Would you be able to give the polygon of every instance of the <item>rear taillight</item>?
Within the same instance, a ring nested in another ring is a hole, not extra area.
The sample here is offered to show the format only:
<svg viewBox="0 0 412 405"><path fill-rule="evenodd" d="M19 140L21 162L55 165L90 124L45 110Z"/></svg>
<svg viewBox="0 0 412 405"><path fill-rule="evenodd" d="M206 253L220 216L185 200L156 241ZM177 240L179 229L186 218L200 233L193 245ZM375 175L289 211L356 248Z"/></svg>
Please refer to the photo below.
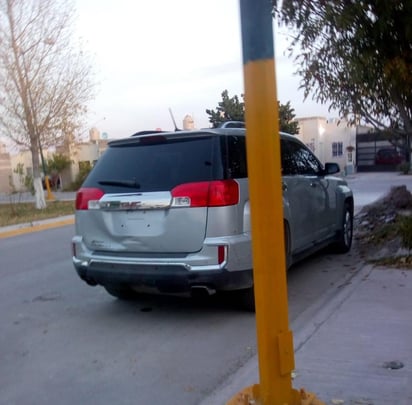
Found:
<svg viewBox="0 0 412 405"><path fill-rule="evenodd" d="M218 248L218 264L221 264L225 262L227 258L227 253L228 247L225 245L219 245Z"/></svg>
<svg viewBox="0 0 412 405"><path fill-rule="evenodd" d="M239 184L234 180L223 180L219 181L187 183L175 187L171 192L173 199L172 205L175 207L213 207L234 205L239 202Z"/></svg>
<svg viewBox="0 0 412 405"><path fill-rule="evenodd" d="M85 210L98 208L98 202L104 193L101 189L95 188L80 188L76 195L76 201L75 206L76 210Z"/></svg>

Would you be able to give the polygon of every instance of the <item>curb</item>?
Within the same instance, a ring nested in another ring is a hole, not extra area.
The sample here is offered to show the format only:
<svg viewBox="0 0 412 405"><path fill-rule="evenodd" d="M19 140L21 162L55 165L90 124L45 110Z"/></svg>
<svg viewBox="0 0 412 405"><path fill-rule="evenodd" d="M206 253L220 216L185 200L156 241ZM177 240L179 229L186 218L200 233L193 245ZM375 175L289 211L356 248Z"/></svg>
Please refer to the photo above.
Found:
<svg viewBox="0 0 412 405"><path fill-rule="evenodd" d="M74 215L69 216L59 217L30 223L26 223L8 227L0 228L0 239L12 237L24 234L36 232L74 224Z"/></svg>

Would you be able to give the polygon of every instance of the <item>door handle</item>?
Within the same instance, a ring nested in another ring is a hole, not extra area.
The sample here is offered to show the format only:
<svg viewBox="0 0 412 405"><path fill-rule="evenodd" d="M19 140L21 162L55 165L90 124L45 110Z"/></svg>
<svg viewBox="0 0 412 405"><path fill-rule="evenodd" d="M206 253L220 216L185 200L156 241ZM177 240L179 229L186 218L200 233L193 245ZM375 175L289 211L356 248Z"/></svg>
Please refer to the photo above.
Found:
<svg viewBox="0 0 412 405"><path fill-rule="evenodd" d="M310 187L314 187L313 188L317 187L317 183L315 182L311 182L310 185Z"/></svg>
<svg viewBox="0 0 412 405"><path fill-rule="evenodd" d="M287 187L286 183L282 182L282 189L283 191L287 191L288 187Z"/></svg>

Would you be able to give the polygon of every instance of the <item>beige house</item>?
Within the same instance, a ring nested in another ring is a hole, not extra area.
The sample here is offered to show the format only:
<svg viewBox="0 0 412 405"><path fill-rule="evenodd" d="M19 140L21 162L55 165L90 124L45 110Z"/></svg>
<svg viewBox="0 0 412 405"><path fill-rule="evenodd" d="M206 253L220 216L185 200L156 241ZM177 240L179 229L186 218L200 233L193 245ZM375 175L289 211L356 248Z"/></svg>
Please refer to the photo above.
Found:
<svg viewBox="0 0 412 405"><path fill-rule="evenodd" d="M75 180L81 168L91 168L102 154L107 147L108 140L104 139L100 139L100 134L94 127L90 131L90 137L88 142L77 143L70 146L69 154L72 162L71 167L61 174L61 187L66 187ZM23 150L16 154L9 154L5 145L0 145L0 192L4 193L8 193L12 191L10 184L10 178L16 191L24 191L24 185L15 170L19 165L23 165L24 175L32 176L33 173L31 152L28 150ZM52 157L54 153L63 153L63 149L58 147L54 151L50 150L43 151L45 161Z"/></svg>
<svg viewBox="0 0 412 405"><path fill-rule="evenodd" d="M6 147L4 144L0 146L0 193L9 193L14 190L20 191L24 190L24 179L20 178L19 174L15 172L19 165L22 165L23 171L22 175L32 175L32 169L31 154L29 150L22 151L17 154L12 154L8 152Z"/></svg>
<svg viewBox="0 0 412 405"><path fill-rule="evenodd" d="M10 187L9 186L9 179L12 172L12 165L10 157L10 155L8 152L5 144L0 144L0 192L8 192Z"/></svg>
<svg viewBox="0 0 412 405"><path fill-rule="evenodd" d="M349 124L346 120L332 119L327 119L324 117L307 117L303 118L297 118L299 125L299 132L298 137L313 151L323 164L326 162L335 162L339 164L342 170L347 174L353 173L356 168L356 163L355 159L356 153L356 138L357 134L369 132L372 128L364 126L354 126Z"/></svg>
<svg viewBox="0 0 412 405"><path fill-rule="evenodd" d="M108 140L106 139L101 139L100 133L96 128L92 128L89 132L89 141L85 142L77 143L70 145L69 152L70 158L72 162L70 168L63 173L61 173L62 188L74 181L82 168L91 168L107 148ZM63 150L56 148L56 153L63 153Z"/></svg>
<svg viewBox="0 0 412 405"><path fill-rule="evenodd" d="M25 179L20 179L19 174L15 172L19 165L22 165L24 172L21 174L31 176L33 175L32 164L32 156L30 150L24 150L17 154L10 156L10 160L12 169L11 176L13 185L18 192L24 190L24 180ZM22 181L23 180L23 184Z"/></svg>

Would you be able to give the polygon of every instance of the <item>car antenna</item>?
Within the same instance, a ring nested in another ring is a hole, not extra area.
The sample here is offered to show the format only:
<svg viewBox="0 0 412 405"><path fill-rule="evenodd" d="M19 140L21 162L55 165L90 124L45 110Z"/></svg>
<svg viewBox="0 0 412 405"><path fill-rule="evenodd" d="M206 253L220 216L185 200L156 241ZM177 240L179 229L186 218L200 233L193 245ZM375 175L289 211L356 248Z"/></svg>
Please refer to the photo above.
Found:
<svg viewBox="0 0 412 405"><path fill-rule="evenodd" d="M169 112L174 125L174 130L177 131L182 131L177 127L176 123L173 113L170 107L169 108Z"/></svg>

